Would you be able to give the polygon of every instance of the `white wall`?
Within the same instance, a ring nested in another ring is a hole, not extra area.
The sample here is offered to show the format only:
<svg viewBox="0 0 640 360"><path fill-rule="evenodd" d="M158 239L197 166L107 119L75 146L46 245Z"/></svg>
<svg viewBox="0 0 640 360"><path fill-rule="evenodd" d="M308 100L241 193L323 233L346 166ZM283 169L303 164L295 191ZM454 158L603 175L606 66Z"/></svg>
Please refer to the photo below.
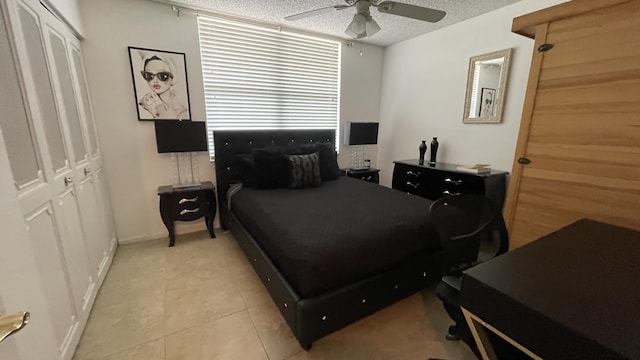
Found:
<svg viewBox="0 0 640 360"><path fill-rule="evenodd" d="M511 171L533 47L533 41L511 32L512 18L563 2L563 0L523 0L512 5L386 48L384 58L380 116L380 125L378 165L381 169L381 183L390 187L394 160L411 159L417 158L420 141L438 137L439 145L437 161L460 164L489 163L496 169ZM513 48L502 124L462 124L466 88L469 57L501 50Z"/></svg>
<svg viewBox="0 0 640 360"><path fill-rule="evenodd" d="M120 243L157 237L167 236L165 228L161 221L158 208L157 186L173 182L172 162L170 156L157 154L153 122L139 122L137 116L127 49L128 46L184 52L186 56L192 120L205 120L204 99L196 16L184 11L179 18L165 5L139 0L85 0L80 3L86 38L83 47L90 88L110 185L117 232ZM343 79L341 89L340 109L342 121L378 121L383 51L380 47L362 46L363 57L359 56L360 46L343 47L343 58L341 68ZM214 163L209 162L207 153L198 157L201 180L215 181ZM180 233L204 229L204 222L199 221L192 223L176 222L176 231ZM339 157L339 164L347 165L349 160L348 148Z"/></svg>

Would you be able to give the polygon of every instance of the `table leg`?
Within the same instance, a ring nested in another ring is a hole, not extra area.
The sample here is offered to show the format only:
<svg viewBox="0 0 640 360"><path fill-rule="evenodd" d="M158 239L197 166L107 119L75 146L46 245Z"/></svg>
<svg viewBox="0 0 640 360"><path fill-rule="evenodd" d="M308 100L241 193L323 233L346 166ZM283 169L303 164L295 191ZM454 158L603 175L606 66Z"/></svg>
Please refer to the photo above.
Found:
<svg viewBox="0 0 640 360"><path fill-rule="evenodd" d="M161 196L160 201L160 212L162 220L164 224L168 231L169 237L169 247L173 247L175 243L175 233L174 222L169 215L171 210L169 206L168 200Z"/></svg>
<svg viewBox="0 0 640 360"><path fill-rule="evenodd" d="M205 216L205 218L206 226L209 232L209 234L211 238L215 238L214 227L213 223L214 221L214 216L208 217L210 216Z"/></svg>

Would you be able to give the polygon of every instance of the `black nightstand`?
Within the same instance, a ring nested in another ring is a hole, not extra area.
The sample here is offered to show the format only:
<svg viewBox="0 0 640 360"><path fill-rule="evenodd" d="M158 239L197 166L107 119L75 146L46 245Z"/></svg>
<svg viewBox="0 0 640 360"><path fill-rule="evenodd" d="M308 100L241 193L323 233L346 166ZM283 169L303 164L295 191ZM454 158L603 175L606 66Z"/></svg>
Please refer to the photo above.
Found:
<svg viewBox="0 0 640 360"><path fill-rule="evenodd" d="M178 220L183 221L192 221L205 216L205 222L211 238L215 238L213 223L216 213L216 203L215 186L208 181L191 187L182 187L175 188L171 185L161 186L157 189L160 197L160 211L162 219L169 233L170 242L169 247L175 246L175 234L174 221Z"/></svg>
<svg viewBox="0 0 640 360"><path fill-rule="evenodd" d="M350 177L359 179L377 184L379 184L379 169L372 168L366 169L357 170L353 169L347 169L339 169L343 174Z"/></svg>

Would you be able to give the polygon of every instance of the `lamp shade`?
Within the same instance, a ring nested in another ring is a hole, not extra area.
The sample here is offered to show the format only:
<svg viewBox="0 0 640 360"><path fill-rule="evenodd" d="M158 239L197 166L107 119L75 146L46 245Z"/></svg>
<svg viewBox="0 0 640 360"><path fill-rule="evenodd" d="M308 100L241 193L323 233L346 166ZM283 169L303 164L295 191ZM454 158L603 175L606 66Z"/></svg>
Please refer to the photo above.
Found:
<svg viewBox="0 0 640 360"><path fill-rule="evenodd" d="M377 144L378 131L379 123L371 122L348 122L345 124L344 139L343 143L346 145L356 145Z"/></svg>

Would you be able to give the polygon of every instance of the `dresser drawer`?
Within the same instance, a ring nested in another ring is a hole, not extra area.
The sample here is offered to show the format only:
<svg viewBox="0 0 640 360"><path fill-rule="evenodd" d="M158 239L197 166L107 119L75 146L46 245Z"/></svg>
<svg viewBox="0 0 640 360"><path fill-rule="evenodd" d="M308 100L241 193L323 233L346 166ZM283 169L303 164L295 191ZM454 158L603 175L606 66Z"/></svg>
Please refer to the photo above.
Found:
<svg viewBox="0 0 640 360"><path fill-rule="evenodd" d="M429 198L437 199L437 198L448 195L471 194L484 194L484 178L462 174L439 171L434 171L429 175L431 187L428 190Z"/></svg>
<svg viewBox="0 0 640 360"><path fill-rule="evenodd" d="M498 207L502 209L506 187L506 172L496 171L488 175L478 175L457 171L457 165L442 163L438 163L434 166L426 165L419 165L417 160L395 161L392 185L394 189L424 197L431 200L435 200L448 195L471 194L482 194L492 199Z"/></svg>
<svg viewBox="0 0 640 360"><path fill-rule="evenodd" d="M426 190L428 187L429 178L426 174L425 170L415 168L407 165L399 164L395 164L392 183L392 188L405 192L426 197Z"/></svg>

